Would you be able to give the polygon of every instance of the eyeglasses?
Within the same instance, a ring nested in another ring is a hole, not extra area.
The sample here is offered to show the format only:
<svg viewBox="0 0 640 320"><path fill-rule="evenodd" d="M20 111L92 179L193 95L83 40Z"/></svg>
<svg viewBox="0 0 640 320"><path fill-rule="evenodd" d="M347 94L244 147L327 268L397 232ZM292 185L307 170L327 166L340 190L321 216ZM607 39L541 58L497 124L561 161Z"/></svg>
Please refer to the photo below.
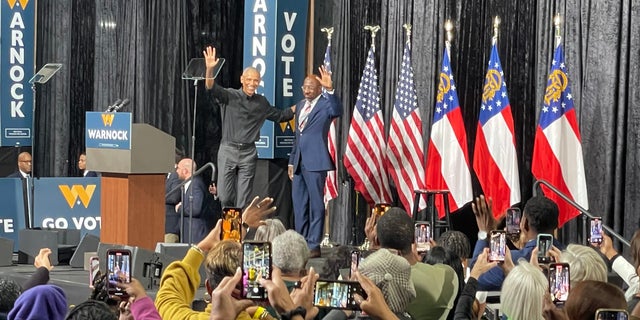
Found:
<svg viewBox="0 0 640 320"><path fill-rule="evenodd" d="M33 161L29 160L19 160L19 162L25 162L30 163Z"/></svg>
<svg viewBox="0 0 640 320"><path fill-rule="evenodd" d="M314 86L302 86L301 89L304 90L314 90L318 87Z"/></svg>

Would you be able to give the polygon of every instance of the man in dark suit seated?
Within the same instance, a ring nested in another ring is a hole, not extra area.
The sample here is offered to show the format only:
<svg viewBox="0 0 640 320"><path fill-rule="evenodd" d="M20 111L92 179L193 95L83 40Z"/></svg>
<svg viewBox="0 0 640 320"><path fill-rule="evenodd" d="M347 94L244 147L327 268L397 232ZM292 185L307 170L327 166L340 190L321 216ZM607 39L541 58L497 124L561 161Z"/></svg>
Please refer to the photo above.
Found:
<svg viewBox="0 0 640 320"><path fill-rule="evenodd" d="M32 157L30 153L28 152L23 152L18 155L18 171L15 172L7 176L7 178L25 178L29 176L30 176L32 168Z"/></svg>
<svg viewBox="0 0 640 320"><path fill-rule="evenodd" d="M176 212L183 210L184 216L184 232L181 233L182 243L197 243L203 239L209 232L206 222L208 212L206 212L207 202L206 196L210 196L207 187L200 176L196 176L189 182L185 186L182 201L175 206ZM183 181L189 179L192 175L192 171L197 169L196 165L190 158L185 158L180 161L176 169L179 179ZM192 222L189 221L189 217L192 217ZM189 199L192 193L193 199ZM190 205L193 200L193 206Z"/></svg>
<svg viewBox="0 0 640 320"><path fill-rule="evenodd" d="M87 158L85 152L81 152L78 162L78 167L83 177L96 177L98 176L96 172L87 170L86 165Z"/></svg>

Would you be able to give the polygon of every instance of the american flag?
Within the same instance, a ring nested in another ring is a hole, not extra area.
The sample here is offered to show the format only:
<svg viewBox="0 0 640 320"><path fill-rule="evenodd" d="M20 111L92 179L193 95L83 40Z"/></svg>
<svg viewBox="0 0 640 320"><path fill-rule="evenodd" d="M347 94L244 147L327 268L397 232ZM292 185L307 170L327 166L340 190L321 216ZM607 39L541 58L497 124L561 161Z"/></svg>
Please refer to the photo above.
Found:
<svg viewBox="0 0 640 320"><path fill-rule="evenodd" d="M327 172L327 176L325 181L324 194L324 199L325 205L331 200L338 196L337 187L337 171L336 156L337 152L336 137L336 118L331 123L328 135L328 149L332 160L336 169ZM324 58L324 66L327 71L331 73L331 62L330 58L331 46L331 40L329 40L325 53Z"/></svg>
<svg viewBox="0 0 640 320"><path fill-rule="evenodd" d="M502 215L507 208L521 201L520 195L519 176L516 151L513 119L507 91L506 83L495 41L492 48L485 80L482 101L477 130L475 146L473 166L483 190L485 196L491 197L493 201L493 212L496 217Z"/></svg>
<svg viewBox="0 0 640 320"><path fill-rule="evenodd" d="M387 145L387 167L397 187L399 197L406 211L412 213L414 204L413 191L417 189L424 189L425 174L423 163L424 149L422 139L421 115L418 106L410 57L411 53L410 44L405 43L400 75L396 90L394 107ZM424 200L420 200L419 209L424 209L426 206Z"/></svg>
<svg viewBox="0 0 640 320"><path fill-rule="evenodd" d="M454 211L472 200L472 189L469 165L466 134L450 63L449 46L447 45L444 52L443 63L439 83L427 155L426 187L430 190L450 190L449 198L450 210ZM444 206L440 197L437 197L436 205L441 218L444 214Z"/></svg>
<svg viewBox="0 0 640 320"><path fill-rule="evenodd" d="M385 145L384 134L384 126L377 82L378 78L375 66L373 45L369 51L362 77L348 135L347 145L343 159L346 170L354 180L356 191L360 192L369 204L386 203L390 202L390 191L387 176L383 166Z"/></svg>
<svg viewBox="0 0 640 320"><path fill-rule="evenodd" d="M588 210L588 200L581 142L581 138L574 108L574 98L571 93L562 46L560 43L556 48L549 75L542 108L540 112L539 121L536 131L532 164L532 173L537 180L546 180L584 208ZM550 191L544 194L559 205L559 225L562 225L579 214L578 210L574 208ZM547 191L543 185L543 191Z"/></svg>

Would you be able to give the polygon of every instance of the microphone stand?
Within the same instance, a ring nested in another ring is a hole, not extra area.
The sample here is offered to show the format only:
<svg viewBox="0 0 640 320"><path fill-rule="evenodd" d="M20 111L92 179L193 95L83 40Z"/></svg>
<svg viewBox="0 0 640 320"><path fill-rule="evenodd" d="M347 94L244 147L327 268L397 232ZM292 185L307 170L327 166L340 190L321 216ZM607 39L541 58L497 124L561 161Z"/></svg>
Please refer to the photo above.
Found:
<svg viewBox="0 0 640 320"><path fill-rule="evenodd" d="M193 58L189 63L186 70L183 72L182 79L185 80L194 80L194 95L193 118L190 155L192 163L191 172L192 178L195 174L195 137L197 113L198 82L198 81L206 79L206 63L204 58ZM189 206L190 213L189 222L189 244L192 244L192 233L191 229L192 225L193 201L193 188L190 187L188 197L190 201ZM213 77L214 79L225 61L225 58L219 58L218 64L213 71ZM212 164L213 171L215 174L215 169ZM193 180L191 178L186 181Z"/></svg>
<svg viewBox="0 0 640 320"><path fill-rule="evenodd" d="M195 139L196 123L198 88L198 77L194 81L194 95L193 118L192 130L191 143L191 160L192 162L190 174L193 176L195 169ZM192 245L192 236L193 202L193 187L191 184L189 187L189 214L189 244Z"/></svg>

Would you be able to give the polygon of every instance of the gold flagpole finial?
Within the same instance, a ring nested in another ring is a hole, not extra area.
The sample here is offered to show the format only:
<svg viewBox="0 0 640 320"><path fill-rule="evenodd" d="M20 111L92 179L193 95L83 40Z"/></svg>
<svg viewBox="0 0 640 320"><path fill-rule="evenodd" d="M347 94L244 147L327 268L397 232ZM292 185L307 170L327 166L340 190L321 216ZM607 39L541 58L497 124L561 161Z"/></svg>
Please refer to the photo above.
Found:
<svg viewBox="0 0 640 320"><path fill-rule="evenodd" d="M371 39L372 41L371 46L375 48L375 41L376 33L380 30L380 26L378 25L366 25L364 28L365 30L370 31L371 35Z"/></svg>
<svg viewBox="0 0 640 320"><path fill-rule="evenodd" d="M560 44L561 40L561 32L562 18L559 13L557 14L556 14L553 20L555 29L556 46Z"/></svg>
<svg viewBox="0 0 640 320"><path fill-rule="evenodd" d="M411 39L411 33L412 25L410 24L404 24L403 27L405 30L405 31L407 38L406 42L409 43L410 43Z"/></svg>
<svg viewBox="0 0 640 320"><path fill-rule="evenodd" d="M327 35L327 39L330 41L332 39L332 35L334 31L334 28L332 27L323 27L325 28L321 28L321 32L326 33Z"/></svg>
<svg viewBox="0 0 640 320"><path fill-rule="evenodd" d="M498 16L497 15L494 19L493 28L494 33L493 38L494 45L496 43L498 38L499 32L499 28L501 21L500 17Z"/></svg>
<svg viewBox="0 0 640 320"><path fill-rule="evenodd" d="M445 24L446 38L446 42L448 46L450 42L451 42L453 38L453 34L452 32L453 28L453 24L451 20L446 20Z"/></svg>

